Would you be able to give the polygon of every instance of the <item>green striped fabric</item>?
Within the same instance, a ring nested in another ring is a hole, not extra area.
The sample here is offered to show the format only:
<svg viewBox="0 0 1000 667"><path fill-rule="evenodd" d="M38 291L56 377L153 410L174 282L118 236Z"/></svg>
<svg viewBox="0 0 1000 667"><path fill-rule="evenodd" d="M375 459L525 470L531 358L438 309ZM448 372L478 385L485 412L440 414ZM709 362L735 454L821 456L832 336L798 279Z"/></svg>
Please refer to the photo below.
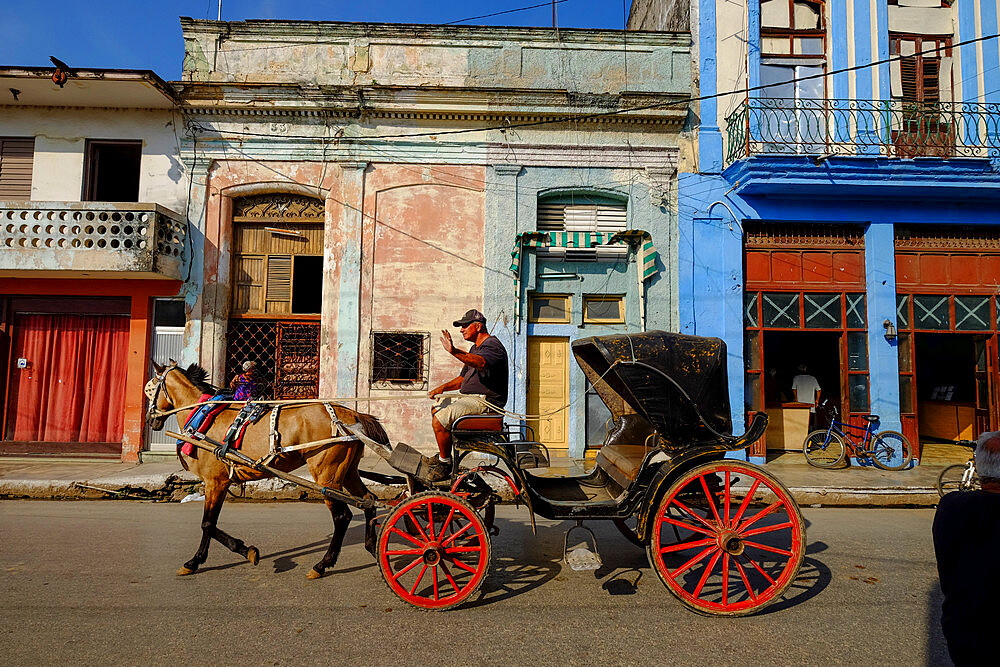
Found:
<svg viewBox="0 0 1000 667"><path fill-rule="evenodd" d="M643 280L648 280L657 274L656 262L658 255L649 233L642 230L628 230L612 233L590 232L525 232L517 236L511 253L512 261L510 268L515 277L515 281L519 283L522 248L541 247L559 247L581 249L591 248L599 245L628 244L637 251L637 261L641 262Z"/></svg>

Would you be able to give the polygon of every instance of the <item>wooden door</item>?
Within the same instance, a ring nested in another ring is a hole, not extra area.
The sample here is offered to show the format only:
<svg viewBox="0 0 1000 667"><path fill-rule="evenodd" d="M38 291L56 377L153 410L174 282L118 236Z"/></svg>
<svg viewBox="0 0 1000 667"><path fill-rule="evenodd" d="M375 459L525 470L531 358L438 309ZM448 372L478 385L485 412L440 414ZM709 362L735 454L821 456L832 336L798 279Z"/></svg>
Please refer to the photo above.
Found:
<svg viewBox="0 0 1000 667"><path fill-rule="evenodd" d="M975 367L975 436L992 429L992 409L996 402L997 389L995 381L997 370L997 337L993 335L976 335L974 343Z"/></svg>
<svg viewBox="0 0 1000 667"><path fill-rule="evenodd" d="M569 339L561 337L551 337L531 336L527 340L528 371L527 412L532 415L545 414L558 410L555 414L540 419L528 421L529 425L534 431L536 439L551 449L568 450L568 411L564 407L569 403L569 384L568 373Z"/></svg>

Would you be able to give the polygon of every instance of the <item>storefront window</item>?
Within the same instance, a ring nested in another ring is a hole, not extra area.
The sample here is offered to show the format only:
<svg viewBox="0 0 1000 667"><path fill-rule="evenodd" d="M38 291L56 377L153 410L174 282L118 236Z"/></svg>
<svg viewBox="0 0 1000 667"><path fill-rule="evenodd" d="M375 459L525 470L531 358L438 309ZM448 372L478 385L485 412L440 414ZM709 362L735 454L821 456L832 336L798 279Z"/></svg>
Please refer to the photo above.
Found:
<svg viewBox="0 0 1000 667"><path fill-rule="evenodd" d="M914 413L912 397L913 391L912 376L908 375L901 375L899 379L899 392L900 412L904 414Z"/></svg>
<svg viewBox="0 0 1000 667"><path fill-rule="evenodd" d="M744 294L744 315L745 327L750 328L755 328L759 326L759 319L757 315L757 306L759 293L755 292Z"/></svg>
<svg viewBox="0 0 1000 667"><path fill-rule="evenodd" d="M841 294L813 294L805 293L803 297L803 303L804 323L806 328L840 328L841 312Z"/></svg>
<svg viewBox="0 0 1000 667"><path fill-rule="evenodd" d="M766 327L785 328L799 328L799 293L762 293L763 324Z"/></svg>
<svg viewBox="0 0 1000 667"><path fill-rule="evenodd" d="M900 294L897 297L897 328L902 329L909 328L909 296Z"/></svg>
<svg viewBox="0 0 1000 667"><path fill-rule="evenodd" d="M955 296L955 329L962 330L981 331L990 329L990 296Z"/></svg>
<svg viewBox="0 0 1000 667"><path fill-rule="evenodd" d="M912 371L911 334L902 332L898 334L897 350L898 354L898 364L900 373L911 373Z"/></svg>
<svg viewBox="0 0 1000 667"><path fill-rule="evenodd" d="M849 385L849 393L850 407L852 412L869 412L868 374L851 374L848 381Z"/></svg>
<svg viewBox="0 0 1000 667"><path fill-rule="evenodd" d="M868 369L867 334L863 332L848 332L847 337L848 369L852 371L863 371Z"/></svg>
<svg viewBox="0 0 1000 667"><path fill-rule="evenodd" d="M845 294L846 304L846 326L849 328L866 328L866 295L862 293L860 294Z"/></svg>
<svg viewBox="0 0 1000 667"><path fill-rule="evenodd" d="M950 325L948 296L936 295L913 295L913 306L914 328L918 329L941 330L948 330Z"/></svg>

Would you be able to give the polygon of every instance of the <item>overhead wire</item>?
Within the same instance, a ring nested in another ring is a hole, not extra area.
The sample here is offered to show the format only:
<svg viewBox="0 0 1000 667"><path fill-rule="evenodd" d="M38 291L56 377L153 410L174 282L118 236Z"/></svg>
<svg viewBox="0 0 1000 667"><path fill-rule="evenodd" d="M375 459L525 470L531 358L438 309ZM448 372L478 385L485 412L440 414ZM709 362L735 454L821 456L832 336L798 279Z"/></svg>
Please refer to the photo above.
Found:
<svg viewBox="0 0 1000 667"><path fill-rule="evenodd" d="M446 130L425 131L421 132L360 137L342 137L341 141L392 139L450 136L482 132L509 130L513 128L532 127L575 121L592 120L624 115L632 112L668 108L733 95L741 95L777 86L833 76L839 74L857 71L901 60L905 57L935 53L947 49L981 42L998 38L998 33L974 38L946 46L937 47L906 56L897 55L884 59L801 77L796 77L780 83L761 84L723 92L652 103L619 109L581 114L562 115L549 118L495 126ZM276 135L241 131L228 131L227 135L240 136L256 136L274 139ZM282 135L287 139L316 139L319 137L307 135Z"/></svg>

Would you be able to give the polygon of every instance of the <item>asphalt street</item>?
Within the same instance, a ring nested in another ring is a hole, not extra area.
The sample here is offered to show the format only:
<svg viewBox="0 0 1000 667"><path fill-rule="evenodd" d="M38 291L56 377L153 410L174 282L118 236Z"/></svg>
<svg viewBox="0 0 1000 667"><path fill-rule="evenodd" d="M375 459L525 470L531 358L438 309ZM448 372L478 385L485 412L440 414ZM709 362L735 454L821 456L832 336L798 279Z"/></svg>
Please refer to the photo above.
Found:
<svg viewBox="0 0 1000 667"><path fill-rule="evenodd" d="M311 581L304 576L325 550L332 527L328 511L317 503L236 503L225 506L219 527L261 549L261 562L256 568L214 543L204 569L186 578L173 573L197 548L201 510L197 503L1 501L0 506L0 564L2 571L0 650L4 664L217 664L478 665L551 664L598 665L949 664L939 626L940 598L930 533L933 510L805 508L809 543L801 574L784 599L751 618L712 618L695 615L673 598L649 567L644 552L625 541L611 524L593 523L605 565L598 571L575 572L561 564L563 533L572 524L540 521L538 535L533 537L525 509L506 505L497 510L501 534L493 539L493 565L481 595L455 611L432 613L410 608L387 589L371 556L361 548L362 524L354 520L338 566L324 578Z"/></svg>

